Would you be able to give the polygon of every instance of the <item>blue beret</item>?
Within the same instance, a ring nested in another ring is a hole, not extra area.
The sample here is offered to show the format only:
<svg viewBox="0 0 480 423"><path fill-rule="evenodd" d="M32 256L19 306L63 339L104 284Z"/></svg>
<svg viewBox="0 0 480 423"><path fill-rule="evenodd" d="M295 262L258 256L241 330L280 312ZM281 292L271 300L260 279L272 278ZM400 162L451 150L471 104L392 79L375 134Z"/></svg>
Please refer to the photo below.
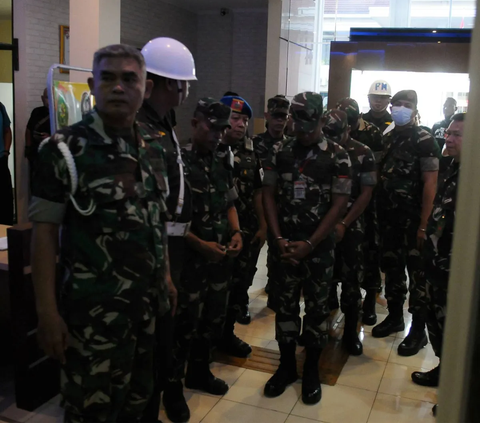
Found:
<svg viewBox="0 0 480 423"><path fill-rule="evenodd" d="M241 97L235 96L225 96L219 101L222 103L230 107L232 111L237 113L247 115L250 120L253 115L252 109L246 100Z"/></svg>

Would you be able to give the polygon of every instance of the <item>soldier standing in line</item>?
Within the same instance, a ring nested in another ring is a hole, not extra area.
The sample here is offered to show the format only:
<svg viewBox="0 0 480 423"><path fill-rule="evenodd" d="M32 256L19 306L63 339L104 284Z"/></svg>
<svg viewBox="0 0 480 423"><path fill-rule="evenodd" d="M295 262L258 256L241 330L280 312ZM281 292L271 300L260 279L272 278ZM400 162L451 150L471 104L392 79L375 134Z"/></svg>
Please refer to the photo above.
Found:
<svg viewBox="0 0 480 423"><path fill-rule="evenodd" d="M460 158L463 136L465 113L454 114L449 126L445 132L446 142L450 162L446 170L439 178L439 185L432 212L427 227L425 246L423 251L424 255L425 271L426 280L424 289L427 312L427 325L431 344L436 356L441 360L445 322L447 311L448 284L453 241L453 235L456 207L456 199L458 187L458 179L460 168ZM437 387L439 383L440 365L428 372L413 372L412 377L413 382L419 385Z"/></svg>
<svg viewBox="0 0 480 423"><path fill-rule="evenodd" d="M387 81L381 80L375 80L372 84L369 90L368 97L370 108L369 112L363 115L364 120L373 124L379 128L382 134L392 121L392 116L387 110L389 105L392 93L391 86Z"/></svg>
<svg viewBox="0 0 480 423"><path fill-rule="evenodd" d="M144 421L149 423L157 421L160 407L160 395L162 390L182 393L182 387L168 383L168 372L171 367L172 354L176 354L180 347L174 337L174 327L182 318L183 311L189 306L188 295L184 293L181 284L181 274L185 259L185 239L192 216L191 193L189 185L184 181L184 172L180 157L180 147L173 128L175 123L171 121L174 109L180 106L187 98L189 81L195 81L195 65L192 54L183 44L173 39L161 37L149 41L142 50L146 63L148 80L152 81L153 87L151 97L145 100L137 116L137 120L149 131L161 136L160 142L165 151L170 189L170 194L167 200L168 213L167 224L169 262L171 274L170 289L179 291L178 298L177 316L168 313L158 318L156 330L157 347L155 355L156 375L154 394L150 403L145 412ZM168 393L165 397L165 406L170 407Z"/></svg>
<svg viewBox="0 0 480 423"><path fill-rule="evenodd" d="M441 121L434 124L431 131L432 131L433 135L438 143L441 152L445 144L445 138L444 134L450 123L451 118L457 110L457 102L453 97L448 97L445 101L443 106L444 120Z"/></svg>
<svg viewBox="0 0 480 423"><path fill-rule="evenodd" d="M256 135L253 140L255 150L261 162L265 162L273 150L273 146L280 141L284 141L288 138L285 134L286 127L289 117L290 102L284 95L276 95L268 100L267 105L267 110L265 117L267 129L264 133ZM275 289L275 283L273 279L273 269L275 266L275 255L271 253L274 249L274 242L269 231L267 235L268 243L267 263L268 273L268 278L265 290L267 294ZM272 310L276 310L272 301L275 295L269 295L268 305Z"/></svg>
<svg viewBox="0 0 480 423"><path fill-rule="evenodd" d="M248 309L249 299L248 290L251 285L257 269L256 265L260 251L266 241L267 226L264 215L262 201L262 171L260 161L254 150L253 141L246 135L249 120L253 115L252 110L247 101L240 97L226 96L219 101L231 108L230 127L226 132L221 147L232 153L234 158L233 180L238 196L235 203L243 236L243 250L234 261L229 303L223 336L218 346L223 352L238 357L246 357L252 352L251 347L240 339L234 334L234 326L236 321L242 324L249 324L251 319Z"/></svg>
<svg viewBox="0 0 480 423"><path fill-rule="evenodd" d="M161 218L166 211L165 201L168 189L164 151L159 142L160 135L147 133L135 124L135 118L144 98L151 90L151 83L147 82L144 58L136 48L123 45L112 45L95 52L92 77L88 81L96 102L95 110L78 123L55 133L39 152L29 216L34 223L32 243L32 273L36 298L39 343L48 355L59 360L62 364L61 390L66 422L138 422L152 394L153 380L153 361L156 316L168 312L169 304L166 282L169 278L166 256L165 225ZM65 269L61 304L57 304L55 282L59 227L62 226L61 263Z"/></svg>
<svg viewBox="0 0 480 423"><path fill-rule="evenodd" d="M231 257L236 257L242 249L242 237L234 202L237 196L232 177L233 163L219 157L216 149L230 124L231 108L211 98L204 98L198 102L192 121L193 130L191 142L182 150L182 156L185 166L187 179L191 187L193 211L191 228L186 237L187 249L181 283L183 291L188 298L188 305L182 312L182 317L175 327L176 342L180 347L174 357L169 386L175 385L175 391L165 390L164 399L168 418L174 422L184 422L191 416L183 394L182 381L186 360L189 359L185 379L185 386L190 389L198 389L213 395L224 395L228 390L228 384L212 375L209 367L212 349L223 332L232 273Z"/></svg>
<svg viewBox="0 0 480 423"><path fill-rule="evenodd" d="M389 314L383 322L373 328L372 333L373 337L385 337L397 332L404 330L403 305L406 299L407 290L405 268L406 266L409 274L409 311L412 315L412 324L409 334L398 347L398 355L413 356L428 343L425 331L425 310L422 304L421 293L418 287L422 277L422 260L421 255L428 219L431 213L436 190L439 162L439 148L432 135L414 124L418 101L416 92L412 90L404 90L397 93L392 99L392 115L396 127L384 137L385 147L384 154L380 166L380 179L377 197L381 237L382 267L385 274L385 289Z"/></svg>
<svg viewBox="0 0 480 423"><path fill-rule="evenodd" d="M367 325L376 325L377 319L375 307L377 295L382 289L381 282L380 261L379 232L375 198L376 192L375 188L371 199L363 215L365 223L364 249L365 253L364 262L364 275L362 287L367 292L363 302L363 311L362 322ZM360 115L358 103L353 98L344 98L337 103L337 109L344 111L348 117L348 123L351 128L350 136L355 140L369 147L373 153L375 158L375 162L378 166L383 153L383 137L379 128L369 122L366 122ZM338 300L335 290L330 293L335 295L338 309Z"/></svg>
<svg viewBox="0 0 480 423"><path fill-rule="evenodd" d="M352 188L346 214L336 226L335 231L337 245L335 251L334 281L342 282L341 305L342 310L345 315L345 325L342 341L349 353L357 356L362 354L363 348L357 334L357 327L361 303L361 294L360 287L363 279L364 259L363 251L365 231L364 218L363 214L372 198L373 190L377 182L377 174L374 156L370 148L351 138L346 113L339 110L332 110L326 114L326 121L323 131L327 138L341 145L348 153L352 166ZM334 291L336 295L336 282Z"/></svg>
<svg viewBox="0 0 480 423"><path fill-rule="evenodd" d="M350 170L351 164L347 152L339 145L326 139L322 132L323 120L323 103L321 95L311 92L296 94L292 102L291 111L295 124L296 137L283 143L276 143L272 156L264 165L264 208L268 224L277 245L275 253L280 257L275 281L278 282L276 320L276 337L280 351L280 364L275 374L267 383L264 390L267 397L281 396L287 386L297 379L295 351L301 325L299 300L302 289L305 300L305 312L303 333L306 355L303 373L302 398L305 404L315 404L321 400L321 387L319 379L318 364L321 352L328 342L327 323L329 312L327 301L333 271L335 247L333 229L345 212L351 190Z"/></svg>

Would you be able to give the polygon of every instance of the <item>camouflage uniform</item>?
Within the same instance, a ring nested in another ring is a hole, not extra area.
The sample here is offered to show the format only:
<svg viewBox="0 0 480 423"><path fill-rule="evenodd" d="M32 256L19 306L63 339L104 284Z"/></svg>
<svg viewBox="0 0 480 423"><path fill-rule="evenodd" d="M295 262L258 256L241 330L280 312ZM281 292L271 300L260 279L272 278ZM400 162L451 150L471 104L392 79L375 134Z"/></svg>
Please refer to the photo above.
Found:
<svg viewBox="0 0 480 423"><path fill-rule="evenodd" d="M384 137L385 149L380 166L380 174L381 178L377 196L378 212L381 234L382 269L385 274L385 287L386 297L389 302L404 304L407 292L405 266L409 271L410 312L422 311L418 301L419 291L416 289L421 277L421 255L417 248L417 232L420 225L423 187L422 172L438 171L439 159L438 145L430 134L419 127L414 126L400 132L396 130L390 132Z"/></svg>
<svg viewBox="0 0 480 423"><path fill-rule="evenodd" d="M268 278L267 285L265 288L269 296L268 301L268 306L275 311L274 299L275 295L273 292L276 287L273 277L275 267L277 266L278 260L278 256L273 253L276 247L270 231L267 232L267 242L268 246L267 259ZM253 142L255 151L262 163L267 161L272 153L274 145L279 142L284 142L290 138L283 134L281 138L273 138L268 129L266 132L257 135L253 137ZM277 113L289 114L289 109L290 103L284 96L276 96L269 99L267 105L268 112L272 114Z"/></svg>
<svg viewBox="0 0 480 423"><path fill-rule="evenodd" d="M322 136L316 144L306 147L301 144L295 139L276 144L270 159L264 163L264 186L273 186L278 188L277 202L278 220L281 236L291 241L308 240L317 229L322 219L331 208L332 194L350 194L351 188L350 172L351 164L347 153L341 146L328 140ZM306 348L322 348L328 343L328 335L325 321L329 315L327 303L330 282L333 273L334 259L334 236L330 233L297 267L279 260L274 276L279 288L276 294L276 339L279 344L287 344L297 340L301 325L299 300L302 289L305 300L305 315L303 325L303 336ZM303 102L303 106L298 103L297 108L311 109L309 102L317 101L308 93L304 93L303 97L297 96ZM320 102L317 109L322 110ZM280 254L277 248L275 254Z"/></svg>
<svg viewBox="0 0 480 423"><path fill-rule="evenodd" d="M235 204L243 234L243 242L244 246L240 254L235 259L233 269L232 287L230 297L229 306L239 313L247 309L249 301L248 290L252 284L254 276L257 270L256 266L260 250L257 245L252 245L251 242L259 229L258 220L255 210L254 201L254 195L256 191L262 188L261 166L260 161L254 151L252 139L246 138L239 143L231 147L234 158L233 180L238 196Z"/></svg>
<svg viewBox="0 0 480 423"><path fill-rule="evenodd" d="M365 255L364 266L364 276L362 286L365 290L381 291L380 259L380 250L379 246L380 242L376 205L376 194L377 190L375 188L372 198L363 215L365 225L364 248ZM370 148L374 155L376 164L378 165L382 157L384 146L382 133L378 127L360 117L358 105L355 100L348 98L342 100L337 104L337 108L346 112L349 118L349 122L358 120L359 125L357 129L351 131L350 135L355 140L365 145Z"/></svg>
<svg viewBox="0 0 480 423"><path fill-rule="evenodd" d="M446 304L448 292L448 282L452 249L458 179L459 171L459 164L450 158L451 162L445 173L441 175L432 213L427 229L427 237L423 251L424 257L426 281L425 294L427 313L427 324L431 345L437 357L441 357L446 314Z"/></svg>
<svg viewBox="0 0 480 423"><path fill-rule="evenodd" d="M371 109L368 113L362 114L362 116L363 120L372 124L376 126L380 130L382 134L386 129L392 122L393 120L391 114L389 113L385 110L385 111L382 117L378 118L374 117L371 111Z"/></svg>
<svg viewBox="0 0 480 423"><path fill-rule="evenodd" d="M346 229L344 237L335 249L334 281L342 282L341 305L343 312L354 310L358 312L361 305L361 296L360 287L363 280L364 264L364 257L363 253L365 229L363 214ZM375 186L377 182L377 175L374 154L367 146L349 137L343 147L348 153L352 167L352 187L346 215L360 195L362 186ZM331 139L338 142L348 125L345 114L345 121L333 111L326 114L327 120L324 131L328 137L331 133Z"/></svg>
<svg viewBox="0 0 480 423"><path fill-rule="evenodd" d="M181 283L175 326L174 348L171 381L179 381L183 378L186 360L190 355L190 361L205 361L209 359L212 343L222 335L228 300L229 290L231 283L231 260L227 257L219 263L211 263L200 253L188 247ZM203 241L220 243L226 246L229 241L227 213L236 198L236 192L233 183L231 168L225 160L215 153L201 155L190 142L181 152L185 165L186 176L192 190L192 204L193 210L191 232ZM209 108L211 104L202 99L198 106Z"/></svg>
<svg viewBox="0 0 480 423"><path fill-rule="evenodd" d="M66 422L118 421L138 421L152 393L153 383L152 373L155 319L158 312L165 313L169 308L165 279L165 259L164 254L165 232L161 216L166 211L165 198L168 190L164 152L158 141L159 134L148 134L137 126L133 133L114 134L106 128L97 113L93 112L77 124L57 132L39 153L39 165L35 175L30 215L31 221L62 224L61 263L65 271L63 279L61 309L71 337L69 347L66 352L66 364L62 366L61 388ZM64 141L73 155L78 175L78 188L74 198L80 209L94 211L88 215L80 214L69 200L70 178L66 161L58 147Z"/></svg>

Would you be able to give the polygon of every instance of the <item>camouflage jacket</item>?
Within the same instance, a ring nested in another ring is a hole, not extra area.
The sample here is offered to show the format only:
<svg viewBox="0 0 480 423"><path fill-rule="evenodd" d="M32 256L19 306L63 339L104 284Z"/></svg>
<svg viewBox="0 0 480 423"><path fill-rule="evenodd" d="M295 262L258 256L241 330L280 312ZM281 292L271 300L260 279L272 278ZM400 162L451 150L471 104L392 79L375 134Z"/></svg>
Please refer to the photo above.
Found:
<svg viewBox="0 0 480 423"><path fill-rule="evenodd" d="M237 198L236 190L233 184L232 172L225 159L220 157L216 152L203 155L198 152L191 142L182 149L182 155L185 165L186 176L192 189L192 203L193 211L191 232L204 241L215 242L225 245L228 241L228 219L227 212Z"/></svg>
<svg viewBox="0 0 480 423"><path fill-rule="evenodd" d="M107 135L107 130L96 112L92 112L80 122L57 132L39 153L39 163L33 183L33 195L30 211L31 221L62 224L61 260L65 273L63 284L62 306L67 321L73 324L91 324L96 321L111 324L148 319L157 313L155 302L160 292L161 313L169 309L165 281L165 258L164 254L165 228L160 216L166 211L165 199L168 191L164 151L158 142L159 134L149 134L136 125L135 132L124 135ZM57 145L64 141L73 155L78 175L78 188L74 197L79 207L84 210L93 208L94 212L87 216L78 212L69 199L71 186L67 163Z"/></svg>
<svg viewBox="0 0 480 423"><path fill-rule="evenodd" d="M351 195L351 163L347 152L339 145L326 139L323 135L319 142L308 147L300 144L295 138L284 143L280 142L275 145L271 159L264 164L265 173L263 182L264 186L276 186L278 190L277 200L278 218L282 236L295 240L305 239L310 237L318 227L322 219L332 206L332 194Z"/></svg>
<svg viewBox="0 0 480 423"><path fill-rule="evenodd" d="M254 150L252 139L246 138L237 144L231 146L234 157L233 182L237 191L238 197L235 203L240 223L242 230L254 233L258 230L258 220L255 212L254 199L254 195L255 191L262 188L262 179L263 171L258 157Z"/></svg>
<svg viewBox="0 0 480 423"><path fill-rule="evenodd" d="M259 158L262 162L266 161L271 153L275 144L280 141L285 141L290 138L285 135L279 139L274 139L268 131L257 135L252 138L253 143L255 152Z"/></svg>
<svg viewBox="0 0 480 423"><path fill-rule="evenodd" d="M375 163L379 163L381 159L384 148L383 139L382 133L378 127L371 123L366 121L362 117L359 120L359 127L355 131L351 131L350 135L354 139L370 148L373 153L375 157Z"/></svg>
<svg viewBox="0 0 480 423"><path fill-rule="evenodd" d="M423 190L422 172L438 171L440 154L438 146L431 134L416 126L411 127L400 132L395 129L384 136L385 148L380 165L380 180L377 195L378 206L384 210L398 209L406 213L420 214Z"/></svg>
<svg viewBox="0 0 480 423"><path fill-rule="evenodd" d="M391 115L386 110L384 113L382 117L380 118L375 118L373 115L371 110L367 113L362 114L362 117L365 121L370 123L376 126L381 131L382 135L383 133L387 127L391 124L393 120Z"/></svg>
<svg viewBox="0 0 480 423"><path fill-rule="evenodd" d="M375 186L377 182L377 175L374 155L370 148L363 144L351 138L347 142L343 147L348 153L351 163L352 185L348 208L350 208L360 195L361 191L361 186Z"/></svg>
<svg viewBox="0 0 480 423"><path fill-rule="evenodd" d="M432 213L429 219L426 234L427 238L424 249L425 264L428 270L430 270L429 274L433 274L432 282L439 279L439 282L447 280L450 267L453 239L453 234L455 218L457 189L459 172L459 164L450 158L451 162L444 174L439 177L439 181L436 198L435 197ZM443 274L444 277L436 278L434 277Z"/></svg>

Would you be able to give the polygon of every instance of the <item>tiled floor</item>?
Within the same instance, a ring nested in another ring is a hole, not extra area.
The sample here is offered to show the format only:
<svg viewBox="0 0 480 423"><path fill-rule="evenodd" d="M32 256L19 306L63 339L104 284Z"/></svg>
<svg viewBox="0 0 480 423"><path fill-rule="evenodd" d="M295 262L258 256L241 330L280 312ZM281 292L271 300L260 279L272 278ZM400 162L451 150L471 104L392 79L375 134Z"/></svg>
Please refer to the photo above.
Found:
<svg viewBox="0 0 480 423"><path fill-rule="evenodd" d="M360 357L350 357L335 386L323 386L323 397L319 405L311 406L304 405L301 400L301 382L294 383L280 398L271 399L263 397L263 386L271 375L264 373L226 365L214 364L213 373L230 383L230 391L223 397L216 397L187 390L186 396L192 415L190 423L310 423L314 422L333 423L434 423L431 408L436 401L436 390L415 385L409 377L412 372L419 369L429 370L439 363L429 345L415 357L399 357L396 348L408 331L410 320L409 314L405 312L408 324L405 332L383 339L376 339L371 336L371 327L363 328L361 334L364 346L364 355ZM265 256L262 252L255 282L250 290L252 322L249 326L236 325L236 333L246 341L254 345L270 348L278 348L274 336L274 315L266 306L266 297L263 289L266 282ZM58 398L45 405L34 413L23 412L15 407L13 401L0 395L0 423L4 415L6 422L57 423L62 421L62 411L58 404ZM378 304L379 322L385 317L387 311ZM162 409L160 417L164 423L169 422Z"/></svg>

